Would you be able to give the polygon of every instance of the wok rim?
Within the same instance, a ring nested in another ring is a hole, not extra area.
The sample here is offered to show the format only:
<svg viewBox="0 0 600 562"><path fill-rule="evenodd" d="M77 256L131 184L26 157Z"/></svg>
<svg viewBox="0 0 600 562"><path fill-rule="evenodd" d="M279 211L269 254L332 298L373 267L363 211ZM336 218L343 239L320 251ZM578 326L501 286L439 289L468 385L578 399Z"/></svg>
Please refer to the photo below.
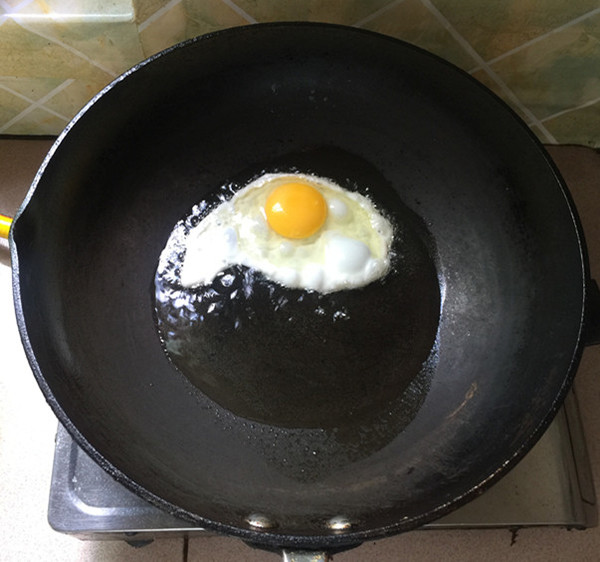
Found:
<svg viewBox="0 0 600 562"><path fill-rule="evenodd" d="M28 361L38 384L47 402L60 422L82 449L87 454L113 478L140 497L172 515L219 533L238 538L261 548L295 548L315 550L352 548L367 540L382 538L416 529L451 512L479 496L511 470L531 449L550 425L571 388L584 349L584 320L587 308L589 273L589 261L583 230L573 199L556 165L538 138L509 105L466 72L437 55L404 41L372 31L339 24L299 21L258 23L222 29L182 41L143 60L124 72L104 87L83 106L58 136L41 164L27 193L14 218L9 235L9 243L12 267L12 288L17 324ZM551 171L565 201L578 242L582 284L580 324L571 359L561 387L545 415L537 426L514 452L493 472L459 496L415 517L406 517L390 525L377 527L362 531L325 532L321 534L280 534L273 530L254 530L214 521L184 509L158 496L137 483L106 459L75 426L56 399L40 368L28 335L20 292L18 249L14 234L19 228L20 221L44 176L44 171L70 132L99 100L108 94L121 82L144 67L176 50L183 49L194 43L210 40L215 37L243 33L260 28L278 28L332 28L352 34L371 36L380 40L403 45L437 61L454 70L480 89L481 94L491 97L507 116L512 115L514 122L521 129L523 141L528 140Z"/></svg>

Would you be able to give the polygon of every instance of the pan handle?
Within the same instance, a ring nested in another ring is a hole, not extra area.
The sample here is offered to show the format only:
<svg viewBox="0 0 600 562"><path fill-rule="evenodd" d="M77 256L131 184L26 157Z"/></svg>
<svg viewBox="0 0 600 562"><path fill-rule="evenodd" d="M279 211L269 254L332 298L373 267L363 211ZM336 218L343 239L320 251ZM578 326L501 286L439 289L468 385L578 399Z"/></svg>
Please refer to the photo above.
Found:
<svg viewBox="0 0 600 562"><path fill-rule="evenodd" d="M13 219L5 215L0 214L0 238L8 239L11 224Z"/></svg>
<svg viewBox="0 0 600 562"><path fill-rule="evenodd" d="M332 557L327 552L311 551L293 551L283 550L283 562L328 562L332 561Z"/></svg>
<svg viewBox="0 0 600 562"><path fill-rule="evenodd" d="M589 345L600 344L600 290L595 279L588 279L587 286L586 310L584 322L584 339L585 345Z"/></svg>

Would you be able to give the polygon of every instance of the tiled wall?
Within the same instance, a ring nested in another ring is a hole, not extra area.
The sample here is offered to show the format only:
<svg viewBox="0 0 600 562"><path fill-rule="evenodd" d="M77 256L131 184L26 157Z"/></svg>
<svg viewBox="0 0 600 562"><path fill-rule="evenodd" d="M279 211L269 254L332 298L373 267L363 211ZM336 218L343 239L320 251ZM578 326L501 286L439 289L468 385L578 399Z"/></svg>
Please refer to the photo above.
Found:
<svg viewBox="0 0 600 562"><path fill-rule="evenodd" d="M281 20L302 20L335 22L373 30L409 41L433 52L464 69L505 99L546 143L574 143L600 147L600 0L169 0L0 0L0 134L57 134L84 103L112 79L137 62L181 40L210 31L251 23Z"/></svg>

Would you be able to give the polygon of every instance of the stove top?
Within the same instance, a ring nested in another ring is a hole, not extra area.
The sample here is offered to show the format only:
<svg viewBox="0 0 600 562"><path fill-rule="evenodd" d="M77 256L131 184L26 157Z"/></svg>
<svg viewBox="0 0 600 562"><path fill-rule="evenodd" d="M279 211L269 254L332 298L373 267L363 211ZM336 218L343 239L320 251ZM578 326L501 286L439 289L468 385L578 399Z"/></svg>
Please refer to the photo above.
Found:
<svg viewBox="0 0 600 562"><path fill-rule="evenodd" d="M581 529L597 525L597 513L594 486L575 394L571 392L552 424L537 444L515 468L500 481L475 500L439 520L424 526L423 529L439 529L542 526L560 526ZM153 506L135 495L116 481L80 449L63 427L59 426L57 435L48 514L49 523L55 530L89 540L122 539L138 546L161 536L172 537L206 535L209 531L195 526Z"/></svg>

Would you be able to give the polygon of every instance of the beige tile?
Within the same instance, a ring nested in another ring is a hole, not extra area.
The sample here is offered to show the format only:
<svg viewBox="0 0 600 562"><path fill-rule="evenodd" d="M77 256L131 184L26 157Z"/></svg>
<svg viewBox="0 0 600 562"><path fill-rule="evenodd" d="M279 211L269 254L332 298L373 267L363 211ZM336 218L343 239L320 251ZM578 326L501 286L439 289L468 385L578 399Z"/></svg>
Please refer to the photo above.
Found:
<svg viewBox="0 0 600 562"><path fill-rule="evenodd" d="M600 13L577 24L557 32L521 50L494 63L491 67L526 106L540 119L544 118L563 110L579 106L600 96Z"/></svg>
<svg viewBox="0 0 600 562"><path fill-rule="evenodd" d="M363 27L375 31L398 38L416 45L433 53L468 71L475 66L475 61L426 7L418 0L406 0L385 11L375 18L367 22Z"/></svg>
<svg viewBox="0 0 600 562"><path fill-rule="evenodd" d="M596 148L600 148L600 101L591 105L565 113L554 118L544 121L543 125L551 132L559 144L578 144Z"/></svg>
<svg viewBox="0 0 600 562"><path fill-rule="evenodd" d="M0 129L8 122L31 105L21 98L7 91L1 87L3 81L0 81Z"/></svg>
<svg viewBox="0 0 600 562"><path fill-rule="evenodd" d="M68 121L53 114L40 107L38 107L29 112L9 127L2 132L5 134L34 135L58 135L64 128Z"/></svg>
<svg viewBox="0 0 600 562"><path fill-rule="evenodd" d="M391 0L259 0L236 0L236 4L259 22L274 21L315 21L336 23L350 25L359 21L383 7L390 4Z"/></svg>
<svg viewBox="0 0 600 562"><path fill-rule="evenodd" d="M554 29L599 6L597 0L509 0L485 2L485 8L481 0L432 0L433 3L455 28L475 49L484 59L488 60L521 45Z"/></svg>
<svg viewBox="0 0 600 562"><path fill-rule="evenodd" d="M101 69L90 61L22 27L12 20L7 20L0 29L0 76L12 76L37 78L42 77L65 78L77 78L96 82L107 81L112 78L112 74Z"/></svg>
<svg viewBox="0 0 600 562"><path fill-rule="evenodd" d="M145 25L139 34L144 56L148 57L181 41L186 38L187 16L183 3L178 3L174 7L162 14L156 19Z"/></svg>

